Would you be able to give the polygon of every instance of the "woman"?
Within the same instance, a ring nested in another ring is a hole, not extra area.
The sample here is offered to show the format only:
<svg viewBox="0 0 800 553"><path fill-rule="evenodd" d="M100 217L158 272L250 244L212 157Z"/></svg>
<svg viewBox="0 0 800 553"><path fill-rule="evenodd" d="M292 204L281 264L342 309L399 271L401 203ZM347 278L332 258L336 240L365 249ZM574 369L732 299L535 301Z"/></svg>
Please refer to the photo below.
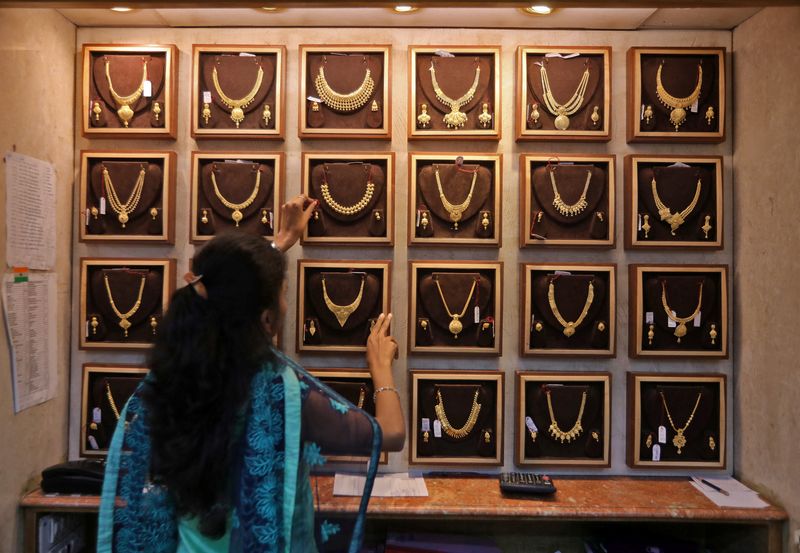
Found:
<svg viewBox="0 0 800 553"><path fill-rule="evenodd" d="M186 274L187 285L174 293L151 355L149 376L124 409L109 452L98 534L98 551L191 553L200 552L316 551L309 466L324 462L323 452L370 457L365 493L350 543L350 551L358 550L363 532L363 518L380 450L401 450L406 433L391 370L398 346L389 333L391 314L380 316L367 339L367 360L375 391L376 420L310 376L271 344L281 331L286 311L286 264L283 252L297 242L315 206L301 196L281 207L281 227L273 245L256 236L232 234L215 237L193 258L193 273ZM340 528L324 520L318 535L323 542Z"/></svg>

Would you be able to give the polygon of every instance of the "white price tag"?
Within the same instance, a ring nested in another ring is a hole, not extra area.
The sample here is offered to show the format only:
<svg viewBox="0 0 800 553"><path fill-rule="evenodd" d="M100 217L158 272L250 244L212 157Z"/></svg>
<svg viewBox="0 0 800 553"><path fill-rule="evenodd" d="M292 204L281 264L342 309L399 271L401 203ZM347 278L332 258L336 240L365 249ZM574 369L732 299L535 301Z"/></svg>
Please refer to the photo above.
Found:
<svg viewBox="0 0 800 553"><path fill-rule="evenodd" d="M570 276L572 272L560 270L557 270L553 272L556 275L563 275Z"/></svg>
<svg viewBox="0 0 800 553"><path fill-rule="evenodd" d="M243 52L242 52L238 54L241 57L256 57L255 54Z"/></svg>
<svg viewBox="0 0 800 553"><path fill-rule="evenodd" d="M307 100L311 102L323 103L323 101L319 98L313 96L309 96L308 95Z"/></svg>
<svg viewBox="0 0 800 553"><path fill-rule="evenodd" d="M480 310L479 306L475 306L474 311L474 323L478 324L480 321Z"/></svg>
<svg viewBox="0 0 800 553"><path fill-rule="evenodd" d="M88 441L91 449L95 450L99 450L100 449L94 436L89 435L91 436L88 436Z"/></svg>
<svg viewBox="0 0 800 553"><path fill-rule="evenodd" d="M420 220L421 214L420 210L417 210L416 223L416 227L419 227L420 225Z"/></svg>
<svg viewBox="0 0 800 553"><path fill-rule="evenodd" d="M102 412L100 408L99 407L95 407L92 411L92 420L94 423L98 423L98 424L102 422Z"/></svg>
<svg viewBox="0 0 800 553"><path fill-rule="evenodd" d="M145 82L144 80L143 92L143 96L147 98L148 98L152 96L152 83L150 80L146 80Z"/></svg>
<svg viewBox="0 0 800 553"><path fill-rule="evenodd" d="M645 106L643 103L641 106L640 116L640 120L644 120L644 116Z"/></svg>
<svg viewBox="0 0 800 553"><path fill-rule="evenodd" d="M693 113L697 113L698 111L698 107L699 99L696 99L692 105L691 104L690 111Z"/></svg>
<svg viewBox="0 0 800 553"><path fill-rule="evenodd" d="M687 164L682 162L676 162L672 164L668 167L681 167L688 168L691 166Z"/></svg>
<svg viewBox="0 0 800 553"><path fill-rule="evenodd" d="M700 327L701 325L701 311L698 311L698 313L693 322L693 326L696 327Z"/></svg>
<svg viewBox="0 0 800 553"><path fill-rule="evenodd" d="M667 442L667 437L666 430L665 426L662 425L658 427L658 443L662 444L666 444Z"/></svg>
<svg viewBox="0 0 800 553"><path fill-rule="evenodd" d="M85 213L85 224L88 228L89 223L90 213L90 209L88 208L86 208Z"/></svg>
<svg viewBox="0 0 800 553"><path fill-rule="evenodd" d="M637 231L641 231L642 229L642 215L640 214L638 214L638 220Z"/></svg>
<svg viewBox="0 0 800 553"><path fill-rule="evenodd" d="M538 432L538 429L534 422L530 416L526 416L525 419L525 424L529 431L534 432Z"/></svg>
<svg viewBox="0 0 800 553"><path fill-rule="evenodd" d="M434 51L434 55L441 57L443 57L454 58L455 56L451 53L445 50L438 50Z"/></svg>
<svg viewBox="0 0 800 553"><path fill-rule="evenodd" d="M424 432L429 432L430 430L430 419L428 418L422 418L421 421L421 431Z"/></svg>
<svg viewBox="0 0 800 553"><path fill-rule="evenodd" d="M554 58L569 59L580 56L580 53L574 53L563 55L565 54L555 53L549 53L545 54L546 59L547 58Z"/></svg>
<svg viewBox="0 0 800 553"><path fill-rule="evenodd" d="M274 229L273 218L273 211L269 211L268 213L269 217L269 223L270 227Z"/></svg>
<svg viewBox="0 0 800 553"><path fill-rule="evenodd" d="M654 313L649 311L645 313L645 323L648 324L653 324L654 322Z"/></svg>
<svg viewBox="0 0 800 553"><path fill-rule="evenodd" d="M677 324L672 318L668 318L668 319L667 323L669 328L674 328L678 325ZM676 317L676 315L675 311L671 311L672 315L672 317Z"/></svg>
<svg viewBox="0 0 800 553"><path fill-rule="evenodd" d="M652 461L660 461L661 448L658 444L654 444L652 448Z"/></svg>
<svg viewBox="0 0 800 553"><path fill-rule="evenodd" d="M85 337L89 338L89 321L87 320L85 324Z"/></svg>
<svg viewBox="0 0 800 553"><path fill-rule="evenodd" d="M442 436L442 429L441 422L437 419L435 419L433 423L433 427L434 437L439 438L443 437Z"/></svg>
<svg viewBox="0 0 800 553"><path fill-rule="evenodd" d="M210 104L212 101L211 95L210 91L203 91L203 103Z"/></svg>
<svg viewBox="0 0 800 553"><path fill-rule="evenodd" d="M106 213L106 204L105 197L101 196L99 204L99 211L101 215L105 215Z"/></svg>

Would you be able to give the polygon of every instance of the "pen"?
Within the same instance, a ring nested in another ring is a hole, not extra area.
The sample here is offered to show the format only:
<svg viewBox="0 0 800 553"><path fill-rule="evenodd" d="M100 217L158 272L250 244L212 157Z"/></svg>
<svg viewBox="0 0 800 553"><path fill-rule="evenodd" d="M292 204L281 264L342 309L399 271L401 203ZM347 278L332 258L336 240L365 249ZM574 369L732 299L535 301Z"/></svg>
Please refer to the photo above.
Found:
<svg viewBox="0 0 800 553"><path fill-rule="evenodd" d="M700 479L700 482L711 488L716 491L726 496L730 496L729 492L719 487L704 479Z"/></svg>

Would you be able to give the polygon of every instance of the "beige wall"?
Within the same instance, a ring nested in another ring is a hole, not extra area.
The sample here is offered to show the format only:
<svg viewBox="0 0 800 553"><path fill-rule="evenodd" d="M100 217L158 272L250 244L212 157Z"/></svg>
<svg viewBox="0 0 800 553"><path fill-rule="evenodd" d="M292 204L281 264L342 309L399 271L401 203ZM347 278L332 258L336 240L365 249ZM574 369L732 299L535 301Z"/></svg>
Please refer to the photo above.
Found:
<svg viewBox="0 0 800 553"><path fill-rule="evenodd" d="M796 68L800 53L800 7L765 9L738 27L733 34L735 77L734 165L736 189L734 242L736 341L739 345L735 360L736 474L784 505L792 519L792 530L800 528L800 450L797 423L800 417L800 347L797 339L798 279L800 272L800 227L797 222L800 205L800 153L797 124L800 105L800 81Z"/></svg>
<svg viewBox="0 0 800 553"><path fill-rule="evenodd" d="M0 75L4 75L0 93L0 154L15 148L17 152L45 160L55 165L56 174L57 251L56 262L58 281L57 329L58 333L58 383L54 399L14 415L7 338L4 329L0 344L0 495L0 551L14 551L21 540L21 526L17 506L21 494L38 483L41 469L66 459L67 440L69 364L71 253L73 158L73 126L71 118L74 97L71 85L75 67L74 46L76 31L74 26L54 10L0 9ZM5 167L0 172L0 266L6 267L5 234Z"/></svg>

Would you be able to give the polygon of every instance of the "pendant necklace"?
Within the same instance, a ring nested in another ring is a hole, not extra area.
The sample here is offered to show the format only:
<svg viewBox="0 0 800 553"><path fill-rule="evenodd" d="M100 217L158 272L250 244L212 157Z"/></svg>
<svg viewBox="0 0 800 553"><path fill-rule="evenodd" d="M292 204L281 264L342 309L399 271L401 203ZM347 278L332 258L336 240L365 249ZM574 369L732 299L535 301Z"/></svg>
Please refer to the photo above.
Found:
<svg viewBox="0 0 800 553"><path fill-rule="evenodd" d="M454 229L458 231L458 223L461 219L464 211L468 208L471 202L477 178L478 169L477 167L473 173L470 189L466 198L461 204L452 204L445 196L440 176L438 165L434 165L434 172L440 199L443 206L448 213L452 222L454 223Z"/></svg>
<svg viewBox="0 0 800 553"><path fill-rule="evenodd" d="M242 210L250 206L256 198L260 188L261 171L256 168L256 176L254 188L246 200L240 203L233 203L224 197L218 187L214 169L211 170L211 179L215 195L225 207L232 210L231 218L235 222L235 226L238 227L240 222L243 218ZM257 167L258 164L253 165Z"/></svg>
<svg viewBox="0 0 800 553"><path fill-rule="evenodd" d="M110 72L110 60L105 58L105 74L110 93L118 107L117 114L126 129L134 115L134 111L130 106L136 103L142 95L147 79L147 61L143 60L142 80L136 90L127 96L122 96L117 93L112 83Z"/></svg>
<svg viewBox="0 0 800 553"><path fill-rule="evenodd" d="M573 322L568 322L562 315L559 310L555 301L555 290L554 283L556 279L552 278L549 283L548 292L548 299L549 305L553 314L559 323L563 327L563 334L568 338L575 334L577 327L581 325L588 313L594 298L594 287L592 281L589 282L587 296L582 310L577 319Z"/></svg>
<svg viewBox="0 0 800 553"><path fill-rule="evenodd" d="M263 69L259 63L255 84L245 97L238 99L229 98L222 90L218 78L218 74L216 65L213 67L212 76L213 85L217 94L224 105L231 110L230 117L235 124L238 130L241 122L245 120L244 109L250 105L261 87L264 73Z"/></svg>
<svg viewBox="0 0 800 553"><path fill-rule="evenodd" d="M144 289L146 280L146 276L141 276L141 279L137 298L131 309L124 313L120 312L115 303L111 290L109 282L108 275L104 273L104 283L110 305L114 313L119 319L118 325L124 330L124 337L128 338L128 330L132 325L128 319L134 315L138 310L141 304Z"/></svg>
<svg viewBox="0 0 800 553"><path fill-rule="evenodd" d="M676 427L671 416L663 391L660 392L660 394L664 408L666 414L671 427L676 434L673 438L672 443L677 449L677 453L681 454L683 449L686 445L687 441L684 433L688 428L692 421L700 402L702 396L702 392L698 393L697 399L693 409L685 425L681 428Z"/></svg>
<svg viewBox="0 0 800 553"><path fill-rule="evenodd" d="M479 388L475 391L470 412L464 425L459 428L454 428L447 417L445 412L445 408L441 392L438 388L436 391L437 403L435 406L435 412L441 424L443 431L449 436L453 438L460 439L466 437L473 429L477 421L482 405L477 402L479 395Z"/></svg>
<svg viewBox="0 0 800 553"><path fill-rule="evenodd" d="M676 133L686 119L687 113L685 108L692 106L698 99L701 91L703 74L702 65L698 64L698 72L697 83L691 94L685 97L676 97L667 92L662 81L662 72L664 61L662 60L657 70L656 83L656 93L659 100L665 107L671 108L670 117L670 122L674 125Z"/></svg>
<svg viewBox="0 0 800 553"><path fill-rule="evenodd" d="M103 166L102 173L104 185L107 192L110 207L116 214L122 228L125 228L130 216L136 208L140 200L144 185L146 173L144 166L142 166L139 173L128 200L124 203L122 203L116 191L107 168Z"/></svg>
<svg viewBox="0 0 800 553"><path fill-rule="evenodd" d="M659 195L657 189L657 185L654 171L654 175L651 181L651 185L652 195L661 220L667 222L671 228L671 235L674 236L676 235L675 231L684 223L686 218L690 215L697 205L700 195L702 185L702 181L698 177L695 193L693 198L686 208L679 212L673 214L670 208L664 204Z"/></svg>
<svg viewBox="0 0 800 553"><path fill-rule="evenodd" d="M361 282L359 291L357 296L353 302L347 305L339 305L334 303L328 294L324 274L322 277L322 287L324 300L327 307L335 316L341 328L342 326L343 328L347 321L352 314L359 306L362 300L365 282L365 277L361 276Z"/></svg>
<svg viewBox="0 0 800 553"><path fill-rule="evenodd" d="M577 202L570 204L566 204L563 200L557 188L555 173L555 169L550 169L550 179L554 195L553 205L560 214L568 217L577 215L584 211L588 205L586 197L592 176L592 171L588 169L584 188Z"/></svg>
<svg viewBox="0 0 800 553"><path fill-rule="evenodd" d="M367 180L365 192L361 199L353 205L346 206L335 201L330 192L330 188L327 177L328 175L327 167L324 168L323 175L324 180L321 186L321 194L326 204L335 212L344 215L354 215L358 213L368 206L373 196L375 186L371 178L372 166L368 164L364 167L367 173Z"/></svg>
<svg viewBox="0 0 800 553"><path fill-rule="evenodd" d="M663 308L669 319L678 324L673 334L677 337L677 343L681 343L681 338L687 334L687 328L686 323L695 319L699 314L702 306L703 282L701 282L699 286L698 303L693 313L687 317L678 317L670 307L668 304L665 281L662 280L662 302Z"/></svg>
<svg viewBox="0 0 800 553"><path fill-rule="evenodd" d="M590 74L588 65L583 73L576 90L570 99L564 104L559 104L555 99L552 93L546 68L543 63L540 67L540 74L542 86L544 103L546 108L552 115L556 116L554 123L555 127L559 130L567 130L570 124L569 117L578 111L582 106L584 101L584 97L588 84Z"/></svg>
<svg viewBox="0 0 800 553"><path fill-rule="evenodd" d="M579 410L576 421L570 430L566 431L561 430L556 420L552 404L551 391L547 388L546 394L548 409L551 422L548 431L553 438L558 440L562 443L566 442L569 443L583 432L582 423L582 419L584 412L587 396L587 392L583 390Z"/></svg>
<svg viewBox="0 0 800 553"><path fill-rule="evenodd" d="M433 60L431 60L430 72L432 85L437 99L451 110L450 113L445 114L443 121L449 129L463 128L468 119L467 115L460 111L462 107L471 101L475 94L479 82L480 72L480 68L476 59L475 76L472 85L461 97L454 99L444 93L440 86L436 77L436 72Z"/></svg>
<svg viewBox="0 0 800 553"><path fill-rule="evenodd" d="M372 96L374 89L374 82L371 76L371 70L367 68L362 82L354 91L347 93L342 93L333 89L328 82L325 75L324 66L326 59L324 59L323 63L320 67L314 82L319 97L326 106L336 111L343 112L352 112L364 106Z"/></svg>
<svg viewBox="0 0 800 553"><path fill-rule="evenodd" d="M449 330L456 339L463 329L463 325L460 320L465 314L471 301L473 295L475 291L478 281L477 279L474 280L468 296L463 308L459 314L452 313L445 299L445 298L437 275L434 279L443 305L448 315L452 319L448 327Z"/></svg>

